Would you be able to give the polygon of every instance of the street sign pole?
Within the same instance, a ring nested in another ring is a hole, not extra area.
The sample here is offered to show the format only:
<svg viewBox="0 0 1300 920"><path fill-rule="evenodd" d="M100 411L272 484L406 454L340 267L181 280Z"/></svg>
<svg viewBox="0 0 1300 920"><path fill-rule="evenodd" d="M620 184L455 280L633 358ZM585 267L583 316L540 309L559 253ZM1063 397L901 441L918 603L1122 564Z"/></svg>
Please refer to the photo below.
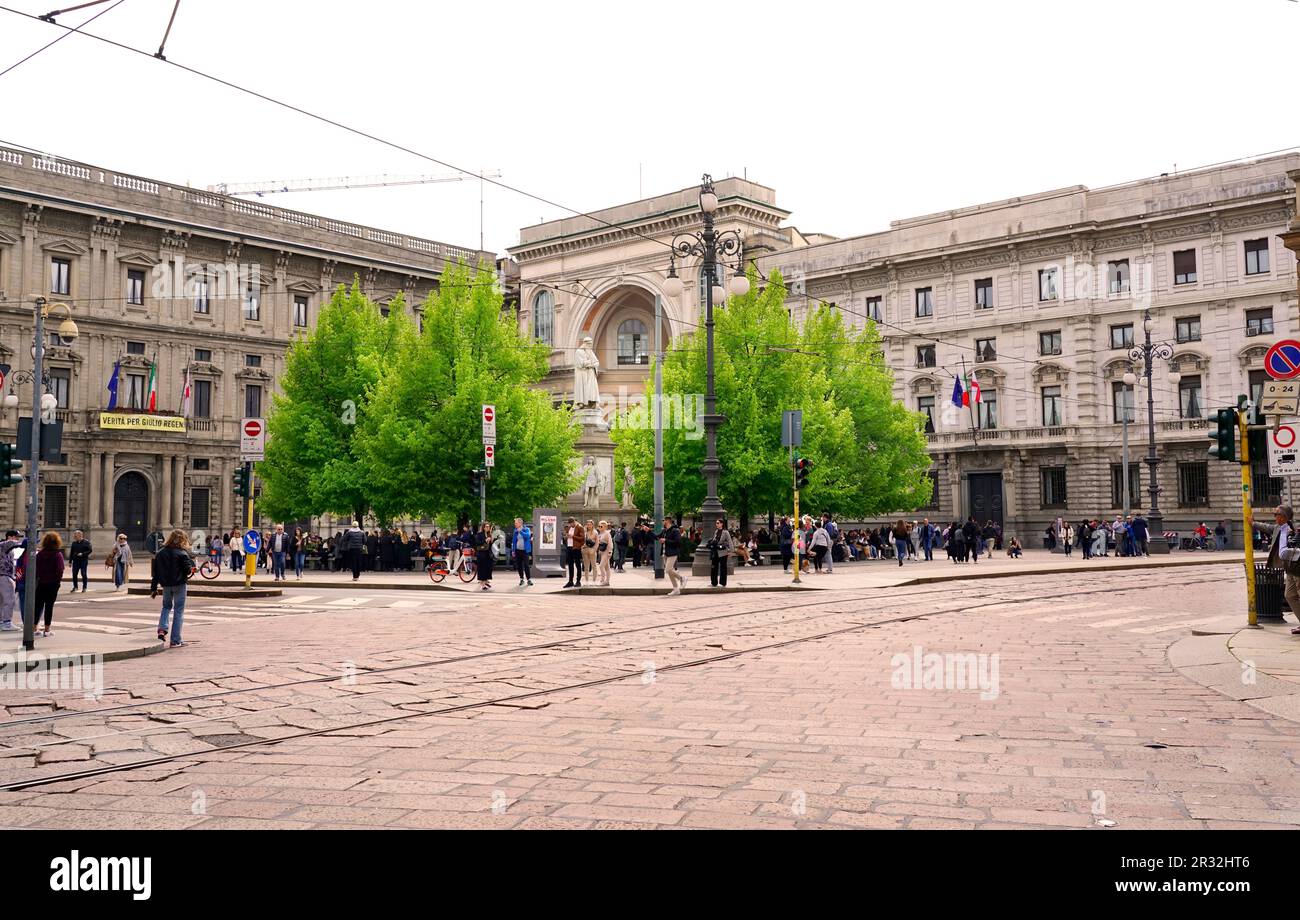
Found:
<svg viewBox="0 0 1300 920"><path fill-rule="evenodd" d="M253 530L254 513L253 462L244 462L244 467L248 484L248 493L245 499L246 503L246 532ZM258 552L245 552L245 589L251 589L253 577L256 571Z"/></svg>
<svg viewBox="0 0 1300 920"><path fill-rule="evenodd" d="M1248 626L1258 627L1253 540L1253 513L1250 492L1251 485L1250 474L1249 435L1246 412L1238 410L1238 419L1240 438L1240 462L1242 482L1242 494L1246 581L1248 605Z"/></svg>

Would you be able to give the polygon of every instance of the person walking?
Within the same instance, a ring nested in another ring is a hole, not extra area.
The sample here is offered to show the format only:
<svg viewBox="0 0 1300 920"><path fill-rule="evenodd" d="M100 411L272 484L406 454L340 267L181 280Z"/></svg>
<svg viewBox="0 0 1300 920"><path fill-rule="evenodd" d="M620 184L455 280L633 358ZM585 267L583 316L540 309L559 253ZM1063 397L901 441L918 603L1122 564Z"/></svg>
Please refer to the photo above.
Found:
<svg viewBox="0 0 1300 920"><path fill-rule="evenodd" d="M491 590L494 565L493 542L493 535L491 523L484 521L474 535L473 542L478 579L481 583L481 590Z"/></svg>
<svg viewBox="0 0 1300 920"><path fill-rule="evenodd" d="M1228 549L1228 539L1226 521L1220 521L1216 526L1214 532L1217 549L1221 551Z"/></svg>
<svg viewBox="0 0 1300 920"><path fill-rule="evenodd" d="M571 517L566 523L566 564L568 579L563 588L581 587L582 575L582 553L586 539L586 530L576 519Z"/></svg>
<svg viewBox="0 0 1300 920"><path fill-rule="evenodd" d="M10 631L15 629L12 619L17 609L21 620L22 614L17 604L15 551L20 550L22 546L19 532L11 529L6 532L5 540L0 541L0 631Z"/></svg>
<svg viewBox="0 0 1300 920"><path fill-rule="evenodd" d="M1075 535L1075 531L1072 525L1066 520L1061 523L1060 537L1064 548L1064 553L1067 557L1071 557Z"/></svg>
<svg viewBox="0 0 1300 920"><path fill-rule="evenodd" d="M625 522L620 522L619 528L614 537L615 551L615 570L619 572L624 572L624 566L628 551L630 539L629 533Z"/></svg>
<svg viewBox="0 0 1300 920"><path fill-rule="evenodd" d="M77 592L77 577L80 573L83 595L88 589L88 565L93 549L90 541L86 539L83 531L78 530L74 534L74 540L70 547L70 556L72 576L72 593Z"/></svg>
<svg viewBox="0 0 1300 920"><path fill-rule="evenodd" d="M1271 547L1265 564L1269 569L1282 570L1284 579L1284 596L1293 615L1300 619L1300 535L1297 531L1293 519L1293 508L1289 506L1277 506L1274 511L1275 524L1254 523L1254 529L1271 536ZM1300 626L1291 629L1292 635L1300 635Z"/></svg>
<svg viewBox="0 0 1300 920"><path fill-rule="evenodd" d="M158 641L165 641L170 633L170 648L177 648L186 645L182 638L183 617L186 600L187 584L193 570L189 539L184 530L174 529L162 549L152 558L150 596L156 598L161 587L163 597L157 635Z"/></svg>
<svg viewBox="0 0 1300 920"><path fill-rule="evenodd" d="M214 535L209 542L208 549L210 560L220 569L223 563L224 547L223 539L221 535Z"/></svg>
<svg viewBox="0 0 1300 920"><path fill-rule="evenodd" d="M588 519L584 525L585 537L582 549L582 557L583 575L590 582L595 579L596 556L596 540L598 535L595 521Z"/></svg>
<svg viewBox="0 0 1300 920"><path fill-rule="evenodd" d="M35 604L34 629L46 638L54 635L51 628L54 606L65 569L65 562L62 550L62 540L56 532L47 532L43 538L35 558L36 591ZM44 624L43 631L40 626L42 620Z"/></svg>
<svg viewBox="0 0 1300 920"><path fill-rule="evenodd" d="M826 574L833 574L833 548L839 535L839 530L832 518L829 512L824 512L822 516L822 521L821 526L827 533L830 542L827 553L825 554Z"/></svg>
<svg viewBox="0 0 1300 920"><path fill-rule="evenodd" d="M921 543L925 561L929 562L933 562L933 550L935 539L935 528L926 517L921 523L920 532Z"/></svg>
<svg viewBox="0 0 1300 920"><path fill-rule="evenodd" d="M361 571L363 550L366 543L366 535L360 528L359 522L354 520L349 528L343 535L339 543L345 563L351 570L353 582L357 582Z"/></svg>
<svg viewBox="0 0 1300 920"><path fill-rule="evenodd" d="M778 546L782 560L783 572L788 573L793 557L793 550L794 532L788 517L783 516L780 521L778 536Z"/></svg>
<svg viewBox="0 0 1300 920"><path fill-rule="evenodd" d="M806 521L809 534L806 538L806 543L812 555L814 571L818 574L830 574L824 570L824 562L831 550L831 541L822 521L814 521L810 517Z"/></svg>
<svg viewBox="0 0 1300 920"><path fill-rule="evenodd" d="M902 519L898 520L893 529L893 535L899 566L903 566L905 558L907 554L908 542L908 531L907 522Z"/></svg>
<svg viewBox="0 0 1300 920"><path fill-rule="evenodd" d="M668 596L680 595L688 580L679 573L677 567L681 541L682 537L680 528L676 525L673 518L665 516L664 524L659 540L662 545L662 550L665 572L672 586Z"/></svg>
<svg viewBox="0 0 1300 920"><path fill-rule="evenodd" d="M521 518L516 517L513 522L513 527L508 538L508 544L511 562L519 576L519 587L532 586L530 557L533 550L531 528L524 524Z"/></svg>
<svg viewBox="0 0 1300 920"><path fill-rule="evenodd" d="M285 557L290 548L290 536L285 532L283 524L276 524L274 533L271 538L269 550L272 557L272 566L273 580L277 582L285 580Z"/></svg>
<svg viewBox="0 0 1300 920"><path fill-rule="evenodd" d="M292 539L290 548L294 562L296 576L296 580L301 580L304 568L307 548L307 538L300 527L296 527Z"/></svg>
<svg viewBox="0 0 1300 920"><path fill-rule="evenodd" d="M129 589L129 582L130 570L133 564L132 551L126 535L119 533L114 548L105 563L113 569L115 592L125 589Z"/></svg>
<svg viewBox="0 0 1300 920"><path fill-rule="evenodd" d="M601 520L598 525L595 550L596 560L597 583L602 586L609 586L614 542L609 523Z"/></svg>
<svg viewBox="0 0 1300 920"><path fill-rule="evenodd" d="M227 536L227 544L230 556L232 572L238 573L242 568L241 536L237 530L232 530Z"/></svg>
<svg viewBox="0 0 1300 920"><path fill-rule="evenodd" d="M734 553L734 545L731 534L727 528L725 519L719 517L715 522L715 530L708 544L710 555L710 574L711 586L715 588L720 587L725 588L727 584L729 561L729 557Z"/></svg>

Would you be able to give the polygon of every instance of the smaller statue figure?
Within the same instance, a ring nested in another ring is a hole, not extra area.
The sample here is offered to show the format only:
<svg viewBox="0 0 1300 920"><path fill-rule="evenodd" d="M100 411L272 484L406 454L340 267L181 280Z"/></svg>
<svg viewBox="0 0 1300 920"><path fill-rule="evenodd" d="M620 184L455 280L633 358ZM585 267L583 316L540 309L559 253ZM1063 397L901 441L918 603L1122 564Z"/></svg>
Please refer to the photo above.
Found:
<svg viewBox="0 0 1300 920"><path fill-rule="evenodd" d="M598 507L599 474L593 458L589 456L585 458L585 464L583 472L584 492L583 507L589 509Z"/></svg>
<svg viewBox="0 0 1300 920"><path fill-rule="evenodd" d="M622 510L634 510L633 495L635 480L630 465L625 465L623 481Z"/></svg>

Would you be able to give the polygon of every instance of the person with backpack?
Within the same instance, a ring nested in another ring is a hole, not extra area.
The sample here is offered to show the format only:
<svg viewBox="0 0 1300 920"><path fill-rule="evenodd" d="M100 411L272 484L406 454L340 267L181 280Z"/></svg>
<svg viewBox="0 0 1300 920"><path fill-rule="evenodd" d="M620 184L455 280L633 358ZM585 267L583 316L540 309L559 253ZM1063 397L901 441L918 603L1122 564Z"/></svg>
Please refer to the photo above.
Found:
<svg viewBox="0 0 1300 920"><path fill-rule="evenodd" d="M668 596L680 595L688 580L679 573L677 568L682 536L680 528L676 525L673 518L666 516L661 533L658 538L662 545L662 549L665 573L672 586Z"/></svg>
<svg viewBox="0 0 1300 920"><path fill-rule="evenodd" d="M193 571L193 564L188 537L184 530L174 529L168 538L164 546L152 559L150 596L156 598L161 587L163 596L157 635L159 641L166 641L170 630L170 648L177 648L186 645L182 638L182 628L188 581Z"/></svg>
<svg viewBox="0 0 1300 920"><path fill-rule="evenodd" d="M366 541L366 535L360 528L359 522L354 520L349 528L343 535L338 544L345 565L351 569L353 582L358 582L362 564L362 556Z"/></svg>
<svg viewBox="0 0 1300 920"><path fill-rule="evenodd" d="M625 522L620 522L619 527L614 539L616 553L614 566L616 571L620 572L624 572L624 565L628 552L630 537Z"/></svg>

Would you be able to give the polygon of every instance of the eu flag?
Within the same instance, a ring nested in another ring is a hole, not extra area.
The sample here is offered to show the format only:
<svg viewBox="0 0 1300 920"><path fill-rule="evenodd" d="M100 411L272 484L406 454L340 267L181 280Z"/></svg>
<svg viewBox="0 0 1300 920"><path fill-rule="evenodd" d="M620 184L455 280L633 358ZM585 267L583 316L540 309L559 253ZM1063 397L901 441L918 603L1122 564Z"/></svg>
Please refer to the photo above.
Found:
<svg viewBox="0 0 1300 920"><path fill-rule="evenodd" d="M116 409L118 397L118 387L120 372L120 360L118 360L114 366L111 378L106 387L110 394L107 411L112 411Z"/></svg>

